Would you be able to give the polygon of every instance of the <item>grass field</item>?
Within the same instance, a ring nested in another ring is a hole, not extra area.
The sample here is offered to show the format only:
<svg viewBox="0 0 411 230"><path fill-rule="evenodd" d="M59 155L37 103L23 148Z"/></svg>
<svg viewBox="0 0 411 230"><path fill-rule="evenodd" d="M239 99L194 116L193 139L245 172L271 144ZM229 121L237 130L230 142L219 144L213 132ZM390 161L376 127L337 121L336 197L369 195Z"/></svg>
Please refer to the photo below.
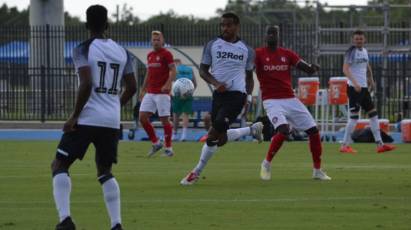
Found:
<svg viewBox="0 0 411 230"><path fill-rule="evenodd" d="M113 171L121 186L123 221L126 230L211 229L242 229L252 230L269 229L326 230L345 229L355 230L376 229L411 229L411 145L398 145L398 151L379 155L374 152L375 146L370 144L355 145L361 153L354 155L344 155L337 152L338 146L334 144L324 144L323 166L333 179L330 183L311 180L311 157L308 151L307 143L286 143L273 161L273 181L266 182L260 181L258 173L260 164L269 143L258 144L249 142L231 143L219 150L203 173L203 179L191 187L181 187L178 182L197 163L201 143L178 143L173 147L177 155L173 158L156 157L151 159L144 158L150 143L135 143L125 142L120 144L119 164L115 166ZM53 229L57 221L57 214L52 197L49 165L54 156L57 142L0 141L0 229L49 230ZM92 147L85 159L72 167L71 172L72 184L72 215L79 230L100 230L109 229L109 221L103 201L101 188L95 177L94 155Z"/></svg>

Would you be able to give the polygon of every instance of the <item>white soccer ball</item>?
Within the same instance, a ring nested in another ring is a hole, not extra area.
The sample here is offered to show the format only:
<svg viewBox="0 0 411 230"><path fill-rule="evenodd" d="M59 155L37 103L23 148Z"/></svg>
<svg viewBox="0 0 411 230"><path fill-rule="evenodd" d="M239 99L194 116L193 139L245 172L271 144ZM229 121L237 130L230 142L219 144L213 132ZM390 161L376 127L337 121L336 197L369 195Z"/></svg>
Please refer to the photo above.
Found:
<svg viewBox="0 0 411 230"><path fill-rule="evenodd" d="M174 96L177 97L185 98L186 97L192 96L194 92L194 85L192 81L186 78L179 78L173 83L172 90Z"/></svg>

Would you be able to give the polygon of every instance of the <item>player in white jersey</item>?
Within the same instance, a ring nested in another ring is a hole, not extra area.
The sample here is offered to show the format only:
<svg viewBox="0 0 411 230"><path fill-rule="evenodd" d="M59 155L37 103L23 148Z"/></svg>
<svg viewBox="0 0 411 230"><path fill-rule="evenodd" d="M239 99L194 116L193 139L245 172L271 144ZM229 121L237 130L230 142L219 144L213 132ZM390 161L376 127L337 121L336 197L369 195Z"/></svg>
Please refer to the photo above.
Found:
<svg viewBox="0 0 411 230"><path fill-rule="evenodd" d="M82 160L91 142L96 150L95 156L98 179L102 186L104 199L111 221L111 230L121 230L120 199L119 185L111 172L112 164L117 162L117 151L120 123L120 106L125 104L133 95L137 89L131 62L131 55L122 47L112 40L105 37L104 32L108 28L106 8L100 5L93 5L86 10L87 20L86 26L90 33L90 39L77 46L73 51L73 60L80 82L74 111L64 125L64 132L57 149L56 157L52 163L53 183L53 193L59 216L60 221L55 230L74 230L75 226L71 218L70 209L70 202L71 182L68 171L73 162L77 159ZM125 89L121 94L120 81L124 81Z"/></svg>
<svg viewBox="0 0 411 230"><path fill-rule="evenodd" d="M235 140L247 135L253 135L260 143L262 140L262 130L263 126L261 122L256 123L249 127L234 129L229 129L229 125L233 122L241 112L245 103L250 103L252 98L251 95L254 84L253 78L254 60L254 50L248 46L237 36L240 25L238 16L232 13L226 13L222 15L220 25L222 32L221 36L208 42L204 49L200 69L200 76L208 83L215 87L213 94L211 119L212 121L212 126L208 133L208 137L202 149L200 158L196 167L184 178L179 182L183 185L190 185L196 182L199 178L199 176L209 160L217 150L217 146L222 146L228 141Z"/></svg>
<svg viewBox="0 0 411 230"><path fill-rule="evenodd" d="M377 145L376 151L380 153L393 150L395 146L384 144L381 137L378 118L378 114L373 103L369 90L375 90L375 84L373 79L371 66L369 64L369 60L367 51L364 47L365 41L365 35L363 31L357 30L352 35L353 46L346 52L344 60L343 71L348 80L348 93L349 101L350 117L346 126L343 142L340 148L340 152L345 153L357 153L350 145L352 142L351 135L358 121L360 108L362 108L369 115L371 130Z"/></svg>

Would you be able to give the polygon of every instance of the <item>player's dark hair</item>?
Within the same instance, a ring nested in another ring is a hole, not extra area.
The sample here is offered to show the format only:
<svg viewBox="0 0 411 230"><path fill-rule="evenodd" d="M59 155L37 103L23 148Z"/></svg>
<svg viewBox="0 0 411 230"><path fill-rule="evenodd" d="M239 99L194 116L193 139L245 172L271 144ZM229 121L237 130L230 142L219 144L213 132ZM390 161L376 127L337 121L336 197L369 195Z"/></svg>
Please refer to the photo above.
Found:
<svg viewBox="0 0 411 230"><path fill-rule="evenodd" d="M365 35L364 31L360 30L355 30L352 34L352 36L357 35Z"/></svg>
<svg viewBox="0 0 411 230"><path fill-rule="evenodd" d="M238 25L240 23L240 19L239 18L236 14L231 12L226 12L228 13L225 13L220 17L225 18L229 18L233 19L234 24Z"/></svg>
<svg viewBox="0 0 411 230"><path fill-rule="evenodd" d="M103 6L99 5L93 5L87 8L86 15L87 20L86 24L88 29L94 32L104 32L104 30L106 30L108 23L107 9Z"/></svg>

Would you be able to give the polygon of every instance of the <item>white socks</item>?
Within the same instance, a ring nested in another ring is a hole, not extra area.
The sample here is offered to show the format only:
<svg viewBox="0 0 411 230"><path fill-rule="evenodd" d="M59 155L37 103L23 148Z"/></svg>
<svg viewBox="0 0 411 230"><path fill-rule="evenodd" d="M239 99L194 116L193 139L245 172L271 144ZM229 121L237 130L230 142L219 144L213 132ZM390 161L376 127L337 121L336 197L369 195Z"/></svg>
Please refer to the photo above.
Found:
<svg viewBox="0 0 411 230"><path fill-rule="evenodd" d="M214 146L209 146L205 143L203 146L201 153L200 159L197 165L194 170L199 175L207 164L208 160L212 157L217 150L218 147L216 145Z"/></svg>
<svg viewBox="0 0 411 230"><path fill-rule="evenodd" d="M243 128L231 129L227 130L227 137L228 141L233 141L238 139L244 136L252 134L251 133L251 128L249 127L245 127Z"/></svg>
<svg viewBox="0 0 411 230"><path fill-rule="evenodd" d="M70 202L71 184L71 180L67 172L56 174L53 178L53 194L56 205L58 211L60 223L66 218L70 216ZM119 186L115 178L110 174L107 178L106 174L98 179L102 182L102 188L106 205L111 221L112 228L119 223L121 224L120 206L120 191Z"/></svg>
<svg viewBox="0 0 411 230"><path fill-rule="evenodd" d="M186 139L187 129L188 128L183 128L182 130L182 134L180 140L185 140Z"/></svg>
<svg viewBox="0 0 411 230"><path fill-rule="evenodd" d="M63 172L65 173L61 173L54 175L53 180L53 194L55 202L58 212L60 222L62 222L65 218L70 216L70 202L71 184L71 180L67 172Z"/></svg>
<svg viewBox="0 0 411 230"><path fill-rule="evenodd" d="M345 131L343 139L343 145L350 145L353 141L351 137L351 135L358 121L358 119L352 119L350 118L345 128Z"/></svg>
<svg viewBox="0 0 411 230"><path fill-rule="evenodd" d="M197 165L194 169L194 171L198 174L200 174L206 165L209 160L214 154L217 150L218 149L217 145L213 146L208 146L206 142L203 146L201 153L200 159ZM250 127L246 127L242 128L232 129L227 130L227 137L228 141L231 141L236 140L244 136L249 135L251 134L251 130Z"/></svg>
<svg viewBox="0 0 411 230"><path fill-rule="evenodd" d="M115 178L113 176L112 178L107 180L108 181L103 182L102 187L105 202L111 221L111 226L113 227L117 224L121 224L121 220L120 199L120 191L119 186Z"/></svg>
<svg viewBox="0 0 411 230"><path fill-rule="evenodd" d="M376 143L379 145L381 145L383 144L380 132L378 117L379 116L374 116L370 118L369 117L370 123L370 127Z"/></svg>

